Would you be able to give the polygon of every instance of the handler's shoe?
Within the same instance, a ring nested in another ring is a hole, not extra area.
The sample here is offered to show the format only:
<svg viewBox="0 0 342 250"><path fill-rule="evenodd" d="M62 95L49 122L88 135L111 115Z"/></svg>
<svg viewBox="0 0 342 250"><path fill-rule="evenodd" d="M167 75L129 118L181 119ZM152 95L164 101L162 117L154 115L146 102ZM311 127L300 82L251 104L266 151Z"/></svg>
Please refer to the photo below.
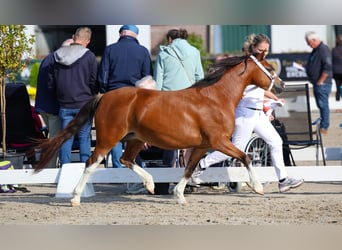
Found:
<svg viewBox="0 0 342 250"><path fill-rule="evenodd" d="M206 169L201 168L200 164L199 162L195 169L192 175L189 179L187 185L190 186L196 187L200 187L200 185L202 182L202 181L199 177L204 171Z"/></svg>
<svg viewBox="0 0 342 250"><path fill-rule="evenodd" d="M304 179L296 179L288 177L286 179L278 184L279 190L281 193L284 192L285 192L293 188L297 188L298 187L304 183Z"/></svg>

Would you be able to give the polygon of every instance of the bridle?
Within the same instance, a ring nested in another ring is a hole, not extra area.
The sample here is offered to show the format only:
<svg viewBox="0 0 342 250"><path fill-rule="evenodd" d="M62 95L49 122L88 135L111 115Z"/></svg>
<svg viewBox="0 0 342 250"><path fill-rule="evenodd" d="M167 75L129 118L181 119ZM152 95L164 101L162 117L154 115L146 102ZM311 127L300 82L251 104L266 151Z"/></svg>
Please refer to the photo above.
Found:
<svg viewBox="0 0 342 250"><path fill-rule="evenodd" d="M273 87L275 80L276 76L275 72L273 75L258 61L254 55L250 55L250 57L263 72L270 78L271 82L269 86L268 91L270 91Z"/></svg>

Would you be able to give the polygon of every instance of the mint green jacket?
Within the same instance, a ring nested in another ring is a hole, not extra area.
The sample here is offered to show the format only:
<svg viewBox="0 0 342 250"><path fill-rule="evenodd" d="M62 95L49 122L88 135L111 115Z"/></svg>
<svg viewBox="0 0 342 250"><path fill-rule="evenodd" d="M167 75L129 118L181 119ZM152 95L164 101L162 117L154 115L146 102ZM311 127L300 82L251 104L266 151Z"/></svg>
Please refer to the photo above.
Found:
<svg viewBox="0 0 342 250"><path fill-rule="evenodd" d="M154 71L154 80L156 81L158 90L177 90L186 88L190 86L196 82L204 77L203 66L202 68L200 53L198 49L189 44L185 39L178 38L178 39L173 40L171 44L167 46L160 46L160 51L156 59Z"/></svg>

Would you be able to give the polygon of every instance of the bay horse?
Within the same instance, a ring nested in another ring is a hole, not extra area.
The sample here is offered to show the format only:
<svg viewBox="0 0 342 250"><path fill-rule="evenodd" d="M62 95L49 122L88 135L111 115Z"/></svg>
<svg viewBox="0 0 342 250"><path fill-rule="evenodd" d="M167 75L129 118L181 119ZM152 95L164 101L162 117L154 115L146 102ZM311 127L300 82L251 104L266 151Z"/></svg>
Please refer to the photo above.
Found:
<svg viewBox="0 0 342 250"><path fill-rule="evenodd" d="M113 146L123 139L128 142L120 161L140 176L147 191L152 194L154 193L154 182L152 176L146 171L135 163L136 156L143 148L145 142L160 148L172 150L183 148L194 148L183 177L173 190L179 204L185 204L184 191L186 185L200 159L211 149L219 151L241 161L248 170L251 188L258 194L263 194L263 188L256 175L248 156L231 143L231 138L235 125L235 110L247 85L252 83L261 88L265 89L282 90L285 84L271 69L270 64L264 59L265 55L262 53L253 55L231 57L214 65L214 70L203 79L186 89L175 91L162 91L132 87L121 88L96 96L81 108L77 116L70 122L68 126L54 137L41 142L31 152L38 149L41 153L40 161L32 165L36 172L42 170L65 141L76 133L87 120L94 118L96 133L96 145L92 154L86 163L86 167L82 176L74 191L74 195L71 201L71 206L79 206L81 201L80 196L91 174L99 165Z"/></svg>

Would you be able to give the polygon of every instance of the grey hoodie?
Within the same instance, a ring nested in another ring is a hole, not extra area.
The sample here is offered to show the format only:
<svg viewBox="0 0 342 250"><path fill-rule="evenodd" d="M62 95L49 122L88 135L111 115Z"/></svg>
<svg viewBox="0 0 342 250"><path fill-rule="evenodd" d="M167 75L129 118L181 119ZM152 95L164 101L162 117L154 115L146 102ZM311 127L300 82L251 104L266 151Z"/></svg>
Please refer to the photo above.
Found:
<svg viewBox="0 0 342 250"><path fill-rule="evenodd" d="M82 45L77 44L73 44L69 46L64 46L60 48L54 53L54 57L56 62L64 65L69 66L82 57L89 49L82 46Z"/></svg>
<svg viewBox="0 0 342 250"><path fill-rule="evenodd" d="M94 97L92 96L98 92L98 88L96 84L97 68L97 63L96 58L93 52L79 44L72 44L69 46L62 47L54 53L54 63L52 67L49 71L49 80L48 84L50 89L55 92L61 108L79 109L88 101Z"/></svg>

